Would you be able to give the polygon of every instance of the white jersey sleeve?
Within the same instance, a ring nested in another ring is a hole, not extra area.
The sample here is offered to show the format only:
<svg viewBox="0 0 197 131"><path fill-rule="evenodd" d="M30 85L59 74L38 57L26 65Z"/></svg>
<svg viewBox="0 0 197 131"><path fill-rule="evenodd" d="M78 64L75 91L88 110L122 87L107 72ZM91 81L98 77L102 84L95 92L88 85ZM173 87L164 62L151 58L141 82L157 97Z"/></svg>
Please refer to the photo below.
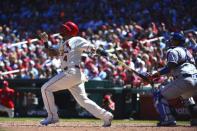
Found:
<svg viewBox="0 0 197 131"><path fill-rule="evenodd" d="M79 50L77 49L82 50L88 50L94 48L95 46L85 39L81 37L74 37L69 40L69 45L71 48L72 49Z"/></svg>

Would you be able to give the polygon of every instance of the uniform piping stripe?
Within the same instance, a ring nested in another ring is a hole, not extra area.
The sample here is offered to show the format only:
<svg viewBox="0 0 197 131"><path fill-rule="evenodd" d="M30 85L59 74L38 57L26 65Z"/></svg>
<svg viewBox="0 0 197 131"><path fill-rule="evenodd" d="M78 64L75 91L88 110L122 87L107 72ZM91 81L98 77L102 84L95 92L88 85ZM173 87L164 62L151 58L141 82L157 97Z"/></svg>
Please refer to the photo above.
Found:
<svg viewBox="0 0 197 131"><path fill-rule="evenodd" d="M46 96L46 92L45 90L45 95L46 97L49 110L52 116L52 120L53 118L53 114L50 108L47 95Z"/></svg>
<svg viewBox="0 0 197 131"><path fill-rule="evenodd" d="M46 89L50 86L57 82L59 80L64 79L62 78L66 75L64 74L63 76L52 83L45 88L45 90L44 90L47 101L48 107L50 112L52 116L52 120L53 118L53 114L50 108L50 107L47 95L46 94Z"/></svg>

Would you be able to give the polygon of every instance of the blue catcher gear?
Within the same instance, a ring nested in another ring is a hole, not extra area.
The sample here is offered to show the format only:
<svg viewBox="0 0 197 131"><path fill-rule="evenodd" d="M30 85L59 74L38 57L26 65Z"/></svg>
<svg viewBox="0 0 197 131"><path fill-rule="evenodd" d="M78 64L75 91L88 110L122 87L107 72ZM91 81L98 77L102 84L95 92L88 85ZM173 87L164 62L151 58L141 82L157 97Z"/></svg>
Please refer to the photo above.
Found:
<svg viewBox="0 0 197 131"><path fill-rule="evenodd" d="M172 126L176 125L176 122L174 117L172 116L170 108L168 103L166 99L164 99L164 98L161 94L160 90L157 90L153 91L153 93L154 105L156 109L160 116L160 122L156 125L159 126Z"/></svg>
<svg viewBox="0 0 197 131"><path fill-rule="evenodd" d="M170 40L170 46L174 47L175 46L184 46L185 40L185 38L183 34L181 33L175 32L173 33L172 34Z"/></svg>

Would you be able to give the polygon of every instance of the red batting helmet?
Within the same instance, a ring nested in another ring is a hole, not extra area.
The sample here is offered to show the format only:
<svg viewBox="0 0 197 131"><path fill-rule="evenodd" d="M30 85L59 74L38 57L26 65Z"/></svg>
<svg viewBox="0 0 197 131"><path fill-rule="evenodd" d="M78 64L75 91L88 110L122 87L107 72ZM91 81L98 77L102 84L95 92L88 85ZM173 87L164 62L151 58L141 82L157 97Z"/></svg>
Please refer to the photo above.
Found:
<svg viewBox="0 0 197 131"><path fill-rule="evenodd" d="M78 34L79 30L78 26L74 23L70 21L67 22L61 25L60 29L60 33L63 37L66 36L76 36Z"/></svg>
<svg viewBox="0 0 197 131"><path fill-rule="evenodd" d="M109 95L105 95L104 98L106 100L110 100L111 98L111 96Z"/></svg>
<svg viewBox="0 0 197 131"><path fill-rule="evenodd" d="M4 80L3 82L3 86L6 87L8 86L8 82Z"/></svg>

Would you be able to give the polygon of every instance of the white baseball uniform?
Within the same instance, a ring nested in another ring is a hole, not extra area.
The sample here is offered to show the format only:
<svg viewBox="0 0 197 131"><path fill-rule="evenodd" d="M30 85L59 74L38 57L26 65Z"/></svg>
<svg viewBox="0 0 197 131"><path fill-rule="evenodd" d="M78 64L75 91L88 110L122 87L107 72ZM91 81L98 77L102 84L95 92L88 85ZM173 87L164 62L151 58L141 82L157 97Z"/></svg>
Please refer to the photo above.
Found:
<svg viewBox="0 0 197 131"><path fill-rule="evenodd" d="M42 86L41 90L44 103L46 109L48 113L48 118L52 117L53 118L58 118L57 109L56 105L55 104L53 92L61 90L68 89L79 104L96 117L104 120L107 116L110 113L103 109L94 102L87 97L84 86L85 75L83 73L79 68L79 67L81 60L81 55L83 52L88 50L95 46L92 45L92 44L83 38L76 36L78 37L73 37L68 40L64 43L60 45L59 49L60 53L61 67L63 71L52 78Z"/></svg>

